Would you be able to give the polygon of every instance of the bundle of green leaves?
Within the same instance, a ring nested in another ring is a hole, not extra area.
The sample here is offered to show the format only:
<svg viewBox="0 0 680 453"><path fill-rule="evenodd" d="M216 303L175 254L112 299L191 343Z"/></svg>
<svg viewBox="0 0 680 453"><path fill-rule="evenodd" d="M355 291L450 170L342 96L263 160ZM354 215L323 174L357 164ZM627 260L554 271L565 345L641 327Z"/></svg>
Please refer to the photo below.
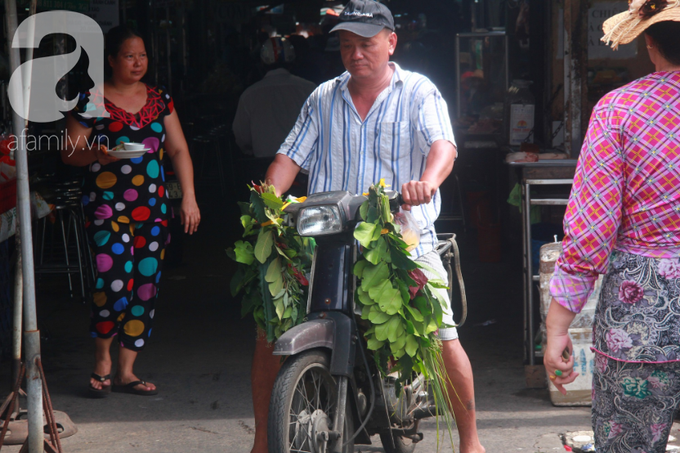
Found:
<svg viewBox="0 0 680 453"><path fill-rule="evenodd" d="M361 318L370 322L364 334L368 349L375 351L374 356L378 367L383 374L399 372L398 383L404 384L410 381L415 373L420 373L431 382L436 404L443 403L446 408L448 377L442 359L441 343L436 336L437 329L447 326L442 323L444 301L435 289L446 288L444 282L427 278L421 269L422 265L412 260L400 233L400 226L395 223L383 184L371 186L367 199L361 207L360 213L364 222L357 226L354 235L363 248L361 256L353 268L358 280L355 301L361 309ZM449 413L445 410L439 413Z"/></svg>
<svg viewBox="0 0 680 453"><path fill-rule="evenodd" d="M314 243L309 239L300 237L294 227L285 225L283 217L287 203L276 195L274 186L264 184L250 186L250 203L239 203L242 215L240 219L244 229L243 240L237 241L233 248L227 249L227 255L238 263L237 271L231 281L231 293L233 297L242 292L242 316L252 313L258 326L265 331L269 342L274 341L290 328L301 323L306 314L305 309L309 284L306 277L310 269Z"/></svg>

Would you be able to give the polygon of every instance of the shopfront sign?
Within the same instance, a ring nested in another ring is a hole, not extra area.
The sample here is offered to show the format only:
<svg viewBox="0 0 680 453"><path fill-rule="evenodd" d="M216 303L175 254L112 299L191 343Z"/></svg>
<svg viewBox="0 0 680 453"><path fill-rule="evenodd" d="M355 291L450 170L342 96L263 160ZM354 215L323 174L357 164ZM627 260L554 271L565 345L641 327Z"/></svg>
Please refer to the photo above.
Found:
<svg viewBox="0 0 680 453"><path fill-rule="evenodd" d="M588 57L590 60L597 59L626 59L635 57L637 54L637 44L635 41L629 45L621 45L618 50L614 51L604 42L601 39L603 35L602 26L607 19L617 14L628 10L629 6L627 1L618 1L614 2L602 2L593 4L589 10L588 27Z"/></svg>
<svg viewBox="0 0 680 453"><path fill-rule="evenodd" d="M613 50L605 43L601 41L603 35L602 26L607 19L621 12L628 10L628 1L600 1L592 4L588 12L588 60L601 59L625 59L634 58L637 54L637 42L635 41L629 44L619 46L618 50ZM557 23L557 36L558 40L557 59L564 59L564 20L563 9L559 8Z"/></svg>

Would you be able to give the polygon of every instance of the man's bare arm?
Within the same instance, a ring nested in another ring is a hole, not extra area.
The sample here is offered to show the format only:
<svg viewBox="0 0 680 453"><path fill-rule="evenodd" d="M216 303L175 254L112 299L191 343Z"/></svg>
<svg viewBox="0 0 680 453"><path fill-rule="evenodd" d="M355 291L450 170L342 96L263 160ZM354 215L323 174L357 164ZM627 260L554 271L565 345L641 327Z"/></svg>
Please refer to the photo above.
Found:
<svg viewBox="0 0 680 453"><path fill-rule="evenodd" d="M427 158L425 171L419 181L411 181L402 185L402 194L405 204L411 206L415 206L429 203L436 191L452 171L457 150L455 146L447 140L437 140L432 145Z"/></svg>
<svg viewBox="0 0 680 453"><path fill-rule="evenodd" d="M276 194L279 196L289 190L300 168L292 159L282 154L276 154L274 161L270 164L265 177L265 181L276 188Z"/></svg>

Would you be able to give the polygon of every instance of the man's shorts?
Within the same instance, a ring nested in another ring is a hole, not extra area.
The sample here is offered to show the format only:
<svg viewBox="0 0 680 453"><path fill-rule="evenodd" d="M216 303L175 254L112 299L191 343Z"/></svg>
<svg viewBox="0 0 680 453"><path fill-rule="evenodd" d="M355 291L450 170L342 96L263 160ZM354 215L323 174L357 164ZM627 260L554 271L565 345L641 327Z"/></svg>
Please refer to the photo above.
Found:
<svg viewBox="0 0 680 453"><path fill-rule="evenodd" d="M435 250L418 257L415 261L427 266L436 272L434 275L429 269L421 269L426 276L431 279L438 279L444 282L448 281L447 273L439 255ZM448 290L444 289L435 289L441 297L447 303L444 307L443 320L443 324L454 325L453 314L449 297ZM443 341L458 339L458 332L454 326L449 328L441 328L438 335L439 339Z"/></svg>

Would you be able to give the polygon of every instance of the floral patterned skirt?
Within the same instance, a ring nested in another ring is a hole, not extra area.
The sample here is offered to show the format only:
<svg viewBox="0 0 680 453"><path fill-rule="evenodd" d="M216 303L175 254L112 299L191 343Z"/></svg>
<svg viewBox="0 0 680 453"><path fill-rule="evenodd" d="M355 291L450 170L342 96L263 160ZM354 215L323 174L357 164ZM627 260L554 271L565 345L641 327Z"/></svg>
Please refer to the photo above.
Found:
<svg viewBox="0 0 680 453"><path fill-rule="evenodd" d="M680 401L680 361L660 364L634 363L617 361L596 353L596 365L593 380L592 409L592 423L595 436L595 448L598 453L664 453L673 421L674 412Z"/></svg>
<svg viewBox="0 0 680 453"><path fill-rule="evenodd" d="M650 258L617 251L613 251L608 270L603 281L601 293L594 320L593 330L595 350L613 359L626 362L657 363L680 361L680 259L664 259Z"/></svg>

